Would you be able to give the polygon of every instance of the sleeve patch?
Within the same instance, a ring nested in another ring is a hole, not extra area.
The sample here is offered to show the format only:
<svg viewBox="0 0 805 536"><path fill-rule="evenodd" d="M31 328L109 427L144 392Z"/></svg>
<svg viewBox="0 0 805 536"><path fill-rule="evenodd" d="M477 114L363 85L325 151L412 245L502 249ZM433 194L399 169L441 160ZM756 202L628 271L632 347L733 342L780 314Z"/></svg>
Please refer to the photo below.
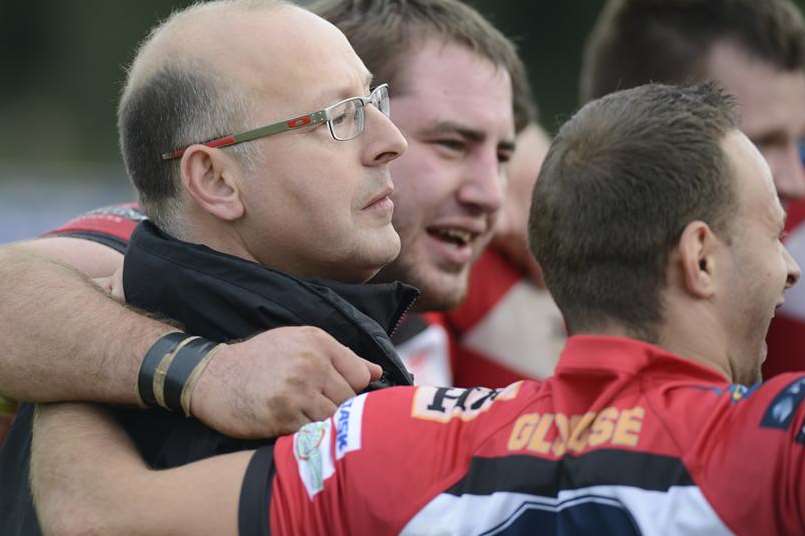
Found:
<svg viewBox="0 0 805 536"><path fill-rule="evenodd" d="M293 437L293 451L297 464L299 475L311 500L324 489L324 481L336 473L331 453L331 438L332 420L328 420L309 423L301 428Z"/></svg>
<svg viewBox="0 0 805 536"><path fill-rule="evenodd" d="M412 411L412 417L420 419L446 423L455 418L459 418L465 421L473 420L484 411L488 410L496 400L510 400L515 398L522 382L516 382L503 389L492 389L477 387L467 389L440 387L417 387L414 395Z"/></svg>
<svg viewBox="0 0 805 536"><path fill-rule="evenodd" d="M787 429L790 425L795 415L798 408L805 397L805 377L801 377L793 381L774 398L765 413L761 422L762 427L770 428Z"/></svg>
<svg viewBox="0 0 805 536"><path fill-rule="evenodd" d="M339 460L348 452L359 450L361 446L362 420L366 394L363 394L345 401L336 412L335 419L336 436L335 443L336 459Z"/></svg>

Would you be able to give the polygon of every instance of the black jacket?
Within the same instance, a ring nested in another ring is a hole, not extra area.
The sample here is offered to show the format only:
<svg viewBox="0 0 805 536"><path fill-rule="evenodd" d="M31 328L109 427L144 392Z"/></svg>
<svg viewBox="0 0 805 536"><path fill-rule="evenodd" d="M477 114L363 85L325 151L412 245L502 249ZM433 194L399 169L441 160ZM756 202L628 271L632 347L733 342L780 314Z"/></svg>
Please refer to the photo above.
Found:
<svg viewBox="0 0 805 536"><path fill-rule="evenodd" d="M124 288L128 303L183 323L186 331L216 341L225 341L246 338L273 327L300 325L312 325L322 328L357 354L383 366L384 376L374 387L411 384L412 379L397 355L388 335L419 294L416 290L400 283L376 285L352 285L320 280L302 280L245 260L171 238L146 221L133 233L125 259ZM148 463L157 468L173 467L218 454L257 447L267 442L235 440L208 428L195 419L157 409L145 411L117 408L113 411L133 439ZM26 535L39 533L27 484L33 407L23 405L0 453L0 535Z"/></svg>

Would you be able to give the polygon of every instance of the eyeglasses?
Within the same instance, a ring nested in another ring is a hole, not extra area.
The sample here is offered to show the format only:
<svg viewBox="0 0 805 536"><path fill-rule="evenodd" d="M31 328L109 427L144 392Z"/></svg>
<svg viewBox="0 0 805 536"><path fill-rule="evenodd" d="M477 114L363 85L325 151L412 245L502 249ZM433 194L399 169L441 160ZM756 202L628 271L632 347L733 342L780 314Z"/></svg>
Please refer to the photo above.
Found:
<svg viewBox="0 0 805 536"><path fill-rule="evenodd" d="M230 146L281 133L287 131L318 124L326 121L331 135L336 141L347 141L355 138L363 132L365 123L365 107L370 103L388 117L390 112L388 84L382 84L374 89L368 96L364 97L359 96L345 99L322 110L314 112L238 134L225 136L201 143L207 147L218 148ZM171 160L181 158L189 146L161 154L161 160Z"/></svg>

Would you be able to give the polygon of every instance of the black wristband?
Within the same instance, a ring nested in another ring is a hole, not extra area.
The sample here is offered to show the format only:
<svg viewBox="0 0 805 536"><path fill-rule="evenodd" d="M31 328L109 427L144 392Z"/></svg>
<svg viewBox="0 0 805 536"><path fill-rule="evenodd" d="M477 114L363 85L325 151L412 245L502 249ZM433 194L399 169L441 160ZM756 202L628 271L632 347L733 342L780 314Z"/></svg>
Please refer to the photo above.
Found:
<svg viewBox="0 0 805 536"><path fill-rule="evenodd" d="M143 360L139 371L137 388L140 397L145 404L150 407L158 406L153 390L153 385L154 375L157 367L165 355L173 351L180 342L191 335L180 332L171 332L161 337L150 347Z"/></svg>
<svg viewBox="0 0 805 536"><path fill-rule="evenodd" d="M201 361L218 343L201 338L197 338L189 342L180 349L174 357L167 372L164 389L164 401L168 409L177 412L182 412L181 399L182 391L192 372Z"/></svg>

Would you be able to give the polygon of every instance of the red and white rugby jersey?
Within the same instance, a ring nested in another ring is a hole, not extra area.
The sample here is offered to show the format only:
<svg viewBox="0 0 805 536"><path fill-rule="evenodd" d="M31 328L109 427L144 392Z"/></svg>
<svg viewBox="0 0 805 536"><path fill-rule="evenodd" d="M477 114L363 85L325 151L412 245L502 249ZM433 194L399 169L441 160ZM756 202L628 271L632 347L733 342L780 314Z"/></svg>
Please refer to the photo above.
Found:
<svg viewBox="0 0 805 536"><path fill-rule="evenodd" d="M333 418L304 426L296 435L281 438L273 448L274 478L268 468L261 478L245 478L241 498L241 534L264 534L270 529L271 534L589 534L784 535L805 534L805 406L805 374L785 374L752 389L727 383L717 371L678 357L652 345L625 338L581 336L569 340L553 376L543 381L522 381L499 390L421 387L393 388L355 397L341 406ZM261 449L252 462L266 457L267 449Z"/></svg>
<svg viewBox="0 0 805 536"><path fill-rule="evenodd" d="M501 387L525 378L540 379L551 375L566 338L566 332L561 314L547 290L538 286L500 253L490 248L485 251L472 268L469 281L467 298L458 308L446 313L429 313L422 315L408 315L400 332L394 336L395 345L406 365L413 372L416 385L440 385Z"/></svg>
<svg viewBox="0 0 805 536"><path fill-rule="evenodd" d="M805 280L786 291L785 302L772 321L767 337L768 355L763 367L763 377L767 379L782 372L793 371L805 371ZM791 254L803 270L805 270L805 199L788 205L788 216L786 224L787 237L785 244Z"/></svg>
<svg viewBox="0 0 805 536"><path fill-rule="evenodd" d="M501 387L524 378L540 379L551 375L567 338L563 318L547 290L538 286L495 249L489 248L472 268L467 298L458 308L445 314L443 322L452 338L453 344L451 351L454 386L484 385L491 387Z"/></svg>

